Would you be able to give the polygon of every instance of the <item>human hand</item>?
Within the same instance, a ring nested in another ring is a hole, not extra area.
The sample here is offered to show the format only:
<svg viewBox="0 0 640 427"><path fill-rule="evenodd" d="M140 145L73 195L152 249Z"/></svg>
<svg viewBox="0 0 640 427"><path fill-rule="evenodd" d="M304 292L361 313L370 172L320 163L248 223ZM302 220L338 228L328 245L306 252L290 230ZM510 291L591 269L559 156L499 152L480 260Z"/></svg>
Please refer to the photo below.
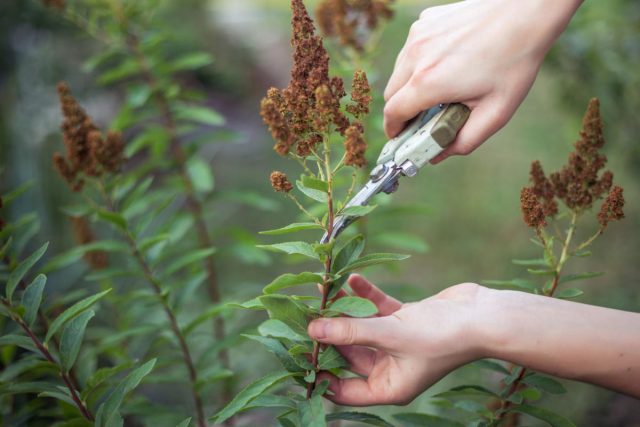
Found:
<svg viewBox="0 0 640 427"><path fill-rule="evenodd" d="M308 329L310 336L321 343L334 345L350 364L350 370L363 377L357 378L338 378L326 372L320 373L318 381L329 380L329 390L334 394L326 397L338 404L353 406L364 406L380 404L407 404L431 385L456 368L482 356L482 334L476 329L477 321L475 308L486 289L470 283L453 286L430 298L414 303L403 304L383 292L360 275L352 275L348 282L356 295L370 300L378 307L379 313L376 317L364 319L346 318L319 319L311 322Z"/></svg>
<svg viewBox="0 0 640 427"><path fill-rule="evenodd" d="M468 0L426 9L412 26L405 44L398 56L395 67L384 94L386 103L384 112L385 130L389 137L396 136L405 126L408 121L425 109L440 103L460 102L472 109L471 116L453 144L431 162L437 163L452 155L468 155L506 124L524 99L532 85L546 53L572 17L583 0Z"/></svg>

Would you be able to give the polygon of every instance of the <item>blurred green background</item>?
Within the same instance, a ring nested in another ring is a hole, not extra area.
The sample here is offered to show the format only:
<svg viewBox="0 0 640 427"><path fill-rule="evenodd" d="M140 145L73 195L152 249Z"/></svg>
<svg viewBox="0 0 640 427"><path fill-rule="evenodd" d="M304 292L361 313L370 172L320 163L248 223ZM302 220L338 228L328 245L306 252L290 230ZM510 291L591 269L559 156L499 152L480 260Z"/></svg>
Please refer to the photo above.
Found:
<svg viewBox="0 0 640 427"><path fill-rule="evenodd" d="M404 181L393 200L402 203L420 202L428 208L393 223L380 219L370 230L401 228L425 239L431 249L413 257L394 270L371 270L367 276L390 293L406 300L424 298L458 282L525 277L526 272L510 263L510 259L536 256L536 248L528 242L532 232L520 221L519 190L527 183L530 161L540 159L548 172L563 164L579 131L581 118L589 98L600 97L608 142L605 148L616 183L625 188L627 219L611 226L593 248L594 258L576 260L569 268L578 271L606 271L606 275L584 282L582 302L640 312L640 206L640 140L640 2L629 0L587 1L551 52L531 92L509 125L471 156L450 159L440 165L425 169L416 179ZM221 274L227 299L242 300L255 296L274 276L292 269L281 258L254 252L252 245L266 240L255 236L256 231L280 227L297 212L269 188L268 175L275 168L297 173L290 163L282 160L271 150L272 142L258 114L259 101L269 86L286 86L290 65L288 1L282 0L168 0L159 20L171 28L177 44L195 46L213 53L216 63L193 76L194 84L206 86L213 105L229 119L226 128L235 132L228 142L213 141L206 148L219 189L261 194L261 209L241 208L220 196L210 207L209 219L218 230L215 240L225 258ZM70 199L64 182L52 171L51 155L60 146L58 130L60 119L55 88L56 81L68 80L83 105L99 124L107 125L114 117L123 94L96 85L94 76L83 71L83 60L103 47L34 1L3 1L0 5L0 164L3 170L0 183L3 192L29 179L35 184L29 198L23 198L10 215L36 210L43 221L42 240L51 240L53 253L72 246L70 225L58 209ZM640 404L635 400L582 384L568 383L571 393L546 403L583 426L640 426ZM410 25L422 9L434 2L400 0L395 7L397 15L385 30L376 59L375 91L381 92ZM251 343L243 343L233 351L234 368L241 372L240 383L277 364L274 359ZM428 409L428 396L446 386L477 379L478 372L464 368L444 380L403 411ZM384 142L380 119L378 129L368 129L377 146ZM237 326L257 321L252 315L240 313ZM379 414L393 413L395 408L377 408ZM229 244L231 235L247 244ZM66 287L78 285L68 279Z"/></svg>

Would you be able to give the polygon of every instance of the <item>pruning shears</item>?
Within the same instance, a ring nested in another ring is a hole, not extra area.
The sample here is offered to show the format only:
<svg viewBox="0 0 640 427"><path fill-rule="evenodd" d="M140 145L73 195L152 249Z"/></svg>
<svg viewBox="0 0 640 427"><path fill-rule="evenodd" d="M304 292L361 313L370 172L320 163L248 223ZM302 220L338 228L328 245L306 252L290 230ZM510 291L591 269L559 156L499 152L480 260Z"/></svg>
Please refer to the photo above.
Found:
<svg viewBox="0 0 640 427"><path fill-rule="evenodd" d="M370 179L359 192L354 195L344 207L342 211L354 206L365 206L377 194L381 192L388 194L395 192L399 185L399 178L403 176L412 177L416 176L419 170L440 153L454 141L460 129L464 126L471 112L467 106L459 103L442 104L428 109L419 114L400 134L387 142L377 160L376 165L370 173ZM339 214L334 220L332 232L324 234L321 243L326 243L335 238L358 218L358 216L345 214Z"/></svg>

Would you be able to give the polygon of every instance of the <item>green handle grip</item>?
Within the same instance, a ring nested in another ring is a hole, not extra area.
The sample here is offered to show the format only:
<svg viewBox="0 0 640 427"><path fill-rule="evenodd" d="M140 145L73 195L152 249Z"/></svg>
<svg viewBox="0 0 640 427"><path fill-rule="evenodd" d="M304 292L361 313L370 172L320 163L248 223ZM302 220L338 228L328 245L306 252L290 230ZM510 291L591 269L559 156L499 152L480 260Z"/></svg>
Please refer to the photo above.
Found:
<svg viewBox="0 0 640 427"><path fill-rule="evenodd" d="M471 111L466 105L458 103L453 104L449 104L446 109L434 125L431 132L433 138L440 147L445 148L451 144L455 140L458 133L470 116Z"/></svg>

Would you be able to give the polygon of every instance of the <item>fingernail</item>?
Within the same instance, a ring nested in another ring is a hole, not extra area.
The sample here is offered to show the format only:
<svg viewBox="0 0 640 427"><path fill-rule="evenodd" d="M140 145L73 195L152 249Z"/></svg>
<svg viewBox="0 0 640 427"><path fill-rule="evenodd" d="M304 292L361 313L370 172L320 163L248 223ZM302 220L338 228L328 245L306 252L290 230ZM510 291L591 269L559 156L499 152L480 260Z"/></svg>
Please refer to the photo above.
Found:
<svg viewBox="0 0 640 427"><path fill-rule="evenodd" d="M328 335L329 322L325 320L319 319L320 320L315 320L311 322L310 327L310 333L311 337L320 340L326 339Z"/></svg>

